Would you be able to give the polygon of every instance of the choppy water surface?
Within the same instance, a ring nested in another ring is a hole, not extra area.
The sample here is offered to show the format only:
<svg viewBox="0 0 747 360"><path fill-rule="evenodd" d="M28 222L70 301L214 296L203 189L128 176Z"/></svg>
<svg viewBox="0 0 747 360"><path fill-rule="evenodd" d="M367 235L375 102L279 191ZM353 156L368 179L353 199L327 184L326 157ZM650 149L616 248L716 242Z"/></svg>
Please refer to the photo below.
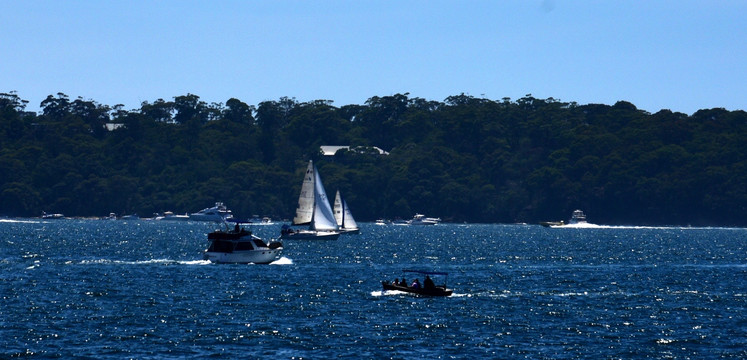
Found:
<svg viewBox="0 0 747 360"><path fill-rule="evenodd" d="M283 257L272 265L216 265L200 260L207 235L217 224L144 221L0 220L0 358L16 357L167 358L215 357L220 358L462 358L747 358L747 229L606 227L583 229L550 229L537 226L444 224L430 227L380 226L364 223L361 235L346 235L335 241L286 241ZM381 290L380 281L402 276L401 270L411 268L449 272L448 284L455 294L448 298L421 298ZM277 235L279 226L256 226L254 232L265 238Z"/></svg>

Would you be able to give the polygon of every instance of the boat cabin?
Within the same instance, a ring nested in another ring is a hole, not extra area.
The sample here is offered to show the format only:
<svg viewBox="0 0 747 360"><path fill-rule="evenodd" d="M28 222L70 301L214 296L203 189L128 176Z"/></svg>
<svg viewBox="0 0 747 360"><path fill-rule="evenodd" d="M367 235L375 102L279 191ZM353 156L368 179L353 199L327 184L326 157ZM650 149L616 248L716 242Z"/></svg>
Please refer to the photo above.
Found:
<svg viewBox="0 0 747 360"><path fill-rule="evenodd" d="M216 239L211 241L211 243L208 249L209 252L231 253L235 251L246 251L253 250L261 248L269 248L263 241L258 239L254 239L246 241L224 240L220 239Z"/></svg>

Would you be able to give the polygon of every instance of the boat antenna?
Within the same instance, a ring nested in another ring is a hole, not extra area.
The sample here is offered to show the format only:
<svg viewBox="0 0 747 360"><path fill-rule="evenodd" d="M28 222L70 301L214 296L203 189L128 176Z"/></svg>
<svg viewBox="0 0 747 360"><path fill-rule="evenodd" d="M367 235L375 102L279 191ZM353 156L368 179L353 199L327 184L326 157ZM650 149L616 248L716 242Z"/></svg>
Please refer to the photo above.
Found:
<svg viewBox="0 0 747 360"><path fill-rule="evenodd" d="M222 223L225 227L227 233L230 229L230 227L224 216L221 216L221 220L217 222L220 223Z"/></svg>

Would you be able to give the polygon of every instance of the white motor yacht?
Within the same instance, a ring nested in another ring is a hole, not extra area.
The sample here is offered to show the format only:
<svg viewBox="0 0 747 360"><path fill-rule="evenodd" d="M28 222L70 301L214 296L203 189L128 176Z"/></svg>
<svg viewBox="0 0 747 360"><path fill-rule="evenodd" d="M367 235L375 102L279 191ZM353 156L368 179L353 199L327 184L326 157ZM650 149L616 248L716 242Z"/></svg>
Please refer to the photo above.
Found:
<svg viewBox="0 0 747 360"><path fill-rule="evenodd" d="M281 253L283 248L281 243L272 241L268 244L261 239L250 232L240 227L237 222L234 229L229 231L217 230L208 234L209 247L204 254L203 258L214 263L245 263L268 264L276 260Z"/></svg>
<svg viewBox="0 0 747 360"><path fill-rule="evenodd" d="M214 206L189 215L189 219L195 221L211 221L215 222L230 221L233 217L231 211L221 202L216 202Z"/></svg>

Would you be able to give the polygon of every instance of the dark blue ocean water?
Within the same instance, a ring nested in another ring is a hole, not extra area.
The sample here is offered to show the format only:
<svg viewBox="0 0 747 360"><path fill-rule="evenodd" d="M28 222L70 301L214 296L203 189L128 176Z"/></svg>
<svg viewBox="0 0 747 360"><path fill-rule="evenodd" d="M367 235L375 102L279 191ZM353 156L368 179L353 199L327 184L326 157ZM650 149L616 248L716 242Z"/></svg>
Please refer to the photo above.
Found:
<svg viewBox="0 0 747 360"><path fill-rule="evenodd" d="M337 241L286 241L283 259L271 265L213 265L200 260L206 236L217 224L140 221L29 220L25 221L0 221L0 358L25 357L170 359L175 358L321 358L534 359L747 358L747 230L711 228L638 228L550 229L537 226L444 224L431 227L378 226L362 223L362 234L343 236ZM448 284L455 294L448 298L422 298L381 291L380 281L401 277L404 267L449 272ZM280 226L255 226L255 232L264 238L277 235Z"/></svg>

